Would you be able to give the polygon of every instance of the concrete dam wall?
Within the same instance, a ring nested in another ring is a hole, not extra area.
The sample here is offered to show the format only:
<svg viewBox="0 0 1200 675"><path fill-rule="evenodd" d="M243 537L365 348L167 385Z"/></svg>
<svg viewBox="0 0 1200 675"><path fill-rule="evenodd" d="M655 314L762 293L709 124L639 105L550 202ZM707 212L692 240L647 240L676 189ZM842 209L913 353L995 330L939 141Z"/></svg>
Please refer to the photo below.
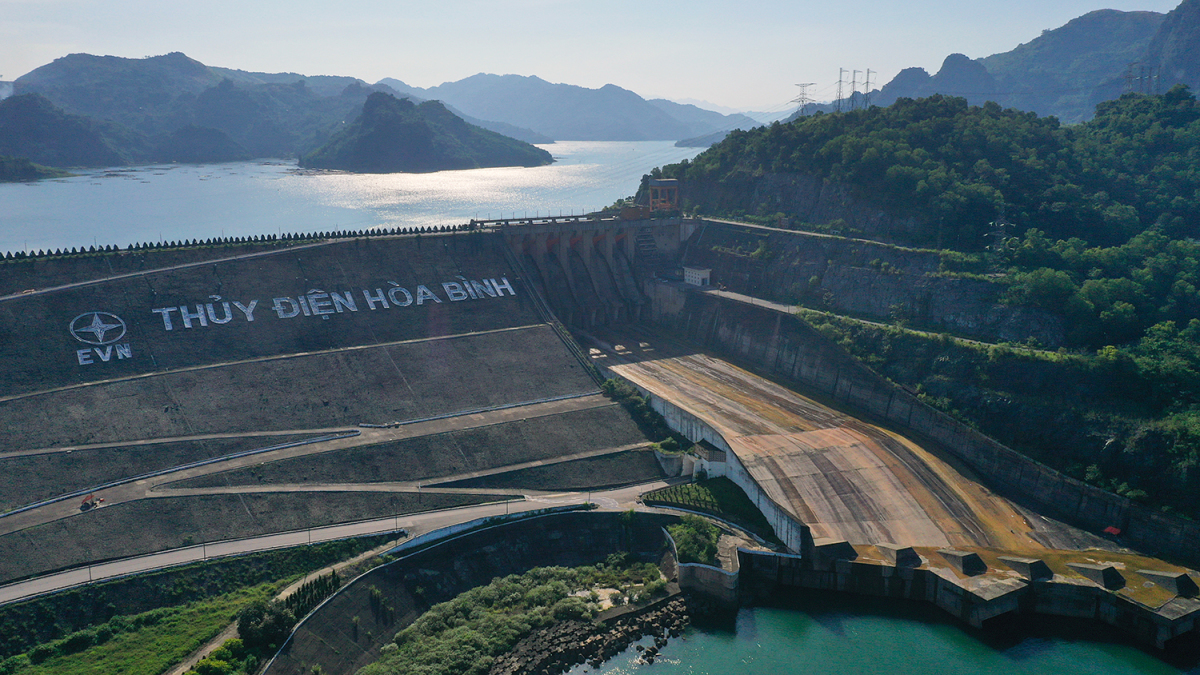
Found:
<svg viewBox="0 0 1200 675"><path fill-rule="evenodd" d="M1026 457L929 406L870 370L811 327L791 315L689 290L681 284L657 283L648 286L652 321L696 343L750 365L782 380L819 391L840 403L939 443L981 475L984 481L1005 496L1095 532L1110 526L1119 528L1128 541L1139 549L1188 561L1200 561L1200 524L1148 509L1064 475Z"/></svg>
<svg viewBox="0 0 1200 675"><path fill-rule="evenodd" d="M641 320L646 298L640 282L658 272L673 270L682 244L698 226L695 221L676 218L656 220L575 220L538 223L502 229L501 233L516 268L523 270L540 288L556 315L567 325L584 327Z"/></svg>
<svg viewBox="0 0 1200 675"><path fill-rule="evenodd" d="M526 281L507 261L495 236L467 235L343 240L319 246L147 271L52 291L26 294L0 303L0 340L8 352L0 370L0 413L9 423L4 450L194 434L380 423L595 390L584 369L535 309ZM33 264L2 265L3 274L28 274ZM33 289L44 285L35 275L15 282Z"/></svg>

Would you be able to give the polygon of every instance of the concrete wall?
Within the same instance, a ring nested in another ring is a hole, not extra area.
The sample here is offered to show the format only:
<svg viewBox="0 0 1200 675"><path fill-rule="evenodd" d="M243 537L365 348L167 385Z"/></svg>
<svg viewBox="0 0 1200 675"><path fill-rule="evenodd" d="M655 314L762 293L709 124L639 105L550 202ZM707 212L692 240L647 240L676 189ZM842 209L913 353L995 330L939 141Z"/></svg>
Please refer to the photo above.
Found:
<svg viewBox="0 0 1200 675"><path fill-rule="evenodd" d="M676 572L677 582L681 589L694 590L729 605L735 605L740 602L739 585L739 570L728 571L716 566L696 563L688 563L676 562ZM664 527L663 534L670 547L673 558L678 562L678 554L675 541ZM737 558L733 561L737 564Z"/></svg>
<svg viewBox="0 0 1200 675"><path fill-rule="evenodd" d="M704 421L670 402L658 397L639 387L640 392L654 410L662 415L668 426L693 442L706 441L725 452L727 461L723 463L713 463L693 460L692 472L697 468L704 468L710 477L725 476L739 486L756 505L771 525L777 536L791 551L802 552L812 541L809 529L782 506L774 501L749 474L723 436ZM604 368L606 378L615 375Z"/></svg>
<svg viewBox="0 0 1200 675"><path fill-rule="evenodd" d="M983 597L932 570L839 560L830 570L817 570L780 554L739 549L741 590L743 599L777 596L779 589L794 588L842 592L878 597L926 601L934 604L963 622L980 628L986 620L1008 613L1031 613L1096 620L1119 628L1141 641L1162 648L1169 639L1194 630L1194 620L1188 617L1170 618L1094 585L1065 581L1013 582L1011 589Z"/></svg>
<svg viewBox="0 0 1200 675"><path fill-rule="evenodd" d="M1030 459L929 406L866 367L813 328L790 314L690 291L677 284L659 283L646 286L651 302L651 321L689 340L789 382L828 395L838 403L876 417L916 435L937 442L978 472L989 486L1013 500L1098 533L1110 525L1121 529L1126 542L1147 553L1166 555L1194 563L1200 560L1200 524L1151 510L1077 480Z"/></svg>

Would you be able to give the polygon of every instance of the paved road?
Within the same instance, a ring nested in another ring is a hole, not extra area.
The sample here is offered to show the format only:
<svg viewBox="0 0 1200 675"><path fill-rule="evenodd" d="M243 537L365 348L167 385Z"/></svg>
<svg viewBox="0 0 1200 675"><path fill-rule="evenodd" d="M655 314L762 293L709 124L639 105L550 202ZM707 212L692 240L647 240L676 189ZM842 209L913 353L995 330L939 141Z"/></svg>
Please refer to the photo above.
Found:
<svg viewBox="0 0 1200 675"><path fill-rule="evenodd" d="M481 518L559 506L586 503L589 499L605 510L624 510L636 506L636 499L641 493L669 485L664 480L605 491L544 494L521 500L377 519L366 521L194 546L104 563L34 578L0 587L0 605L93 582L210 559L360 536L405 530L413 537Z"/></svg>
<svg viewBox="0 0 1200 675"><path fill-rule="evenodd" d="M357 436L272 450L168 472L151 478L131 480L104 490L96 495L105 499L105 508L121 503L163 495L155 492L156 488L171 483L239 468L332 451L486 426L611 405L611 401L599 393L574 398L537 402L491 410L465 412L457 415L413 423L390 429L361 429ZM22 512L13 512L0 517L0 536L70 517L87 517L79 512L77 500L64 500ZM223 491L219 489L190 491L189 495ZM269 491L275 492L288 491L288 486L273 486ZM522 468L526 465L515 465L509 468ZM379 491L389 491L386 487L380 486ZM419 485L414 481L409 487ZM609 448L599 452L616 450ZM436 479L440 482L452 479Z"/></svg>
<svg viewBox="0 0 1200 675"><path fill-rule="evenodd" d="M970 338L962 337L949 334L896 326L891 324L853 317L841 314L781 303L731 291L711 287L701 288L689 286L692 290L749 304L768 308L790 314L802 309L819 313L845 320L886 329L896 329L932 338L948 337L958 342L985 347L997 347L1001 345ZM1057 355L1057 352L1018 345L1003 345L1016 351Z"/></svg>

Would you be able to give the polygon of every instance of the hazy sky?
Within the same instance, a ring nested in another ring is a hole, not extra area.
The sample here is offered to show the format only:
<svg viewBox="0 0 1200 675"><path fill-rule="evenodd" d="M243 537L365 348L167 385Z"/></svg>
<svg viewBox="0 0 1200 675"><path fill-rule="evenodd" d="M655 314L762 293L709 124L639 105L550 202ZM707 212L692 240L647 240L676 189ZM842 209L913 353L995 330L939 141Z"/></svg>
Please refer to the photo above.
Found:
<svg viewBox="0 0 1200 675"><path fill-rule="evenodd" d="M424 88L481 72L536 75L550 81L597 87L611 82L647 97L692 98L740 109L779 110L799 92L794 83L815 82L818 98L830 99L839 68L875 71L872 82L884 83L906 66L920 66L935 72L947 54L960 52L974 58L1005 51L1096 8L1169 12L1178 0L824 0L768 0L759 2L584 0L339 0L0 0L0 80L10 80L66 54L78 52L139 58L178 50L206 64L256 71L346 75L372 82L390 76Z"/></svg>

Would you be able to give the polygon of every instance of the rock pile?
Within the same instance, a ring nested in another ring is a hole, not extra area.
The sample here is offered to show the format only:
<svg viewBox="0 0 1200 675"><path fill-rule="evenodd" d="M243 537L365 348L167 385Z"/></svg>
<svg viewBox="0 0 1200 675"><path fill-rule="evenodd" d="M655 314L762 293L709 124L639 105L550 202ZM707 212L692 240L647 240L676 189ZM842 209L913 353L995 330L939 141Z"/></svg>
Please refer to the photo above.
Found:
<svg viewBox="0 0 1200 675"><path fill-rule="evenodd" d="M661 606L640 613L622 615L607 625L574 621L561 623L536 631L518 643L510 653L496 659L488 675L558 675L581 663L597 668L605 661L623 651L636 641L647 635L655 636L654 645L647 648L639 647L641 661L652 664L669 637L678 637L689 623L688 601L681 597L676 597Z"/></svg>

